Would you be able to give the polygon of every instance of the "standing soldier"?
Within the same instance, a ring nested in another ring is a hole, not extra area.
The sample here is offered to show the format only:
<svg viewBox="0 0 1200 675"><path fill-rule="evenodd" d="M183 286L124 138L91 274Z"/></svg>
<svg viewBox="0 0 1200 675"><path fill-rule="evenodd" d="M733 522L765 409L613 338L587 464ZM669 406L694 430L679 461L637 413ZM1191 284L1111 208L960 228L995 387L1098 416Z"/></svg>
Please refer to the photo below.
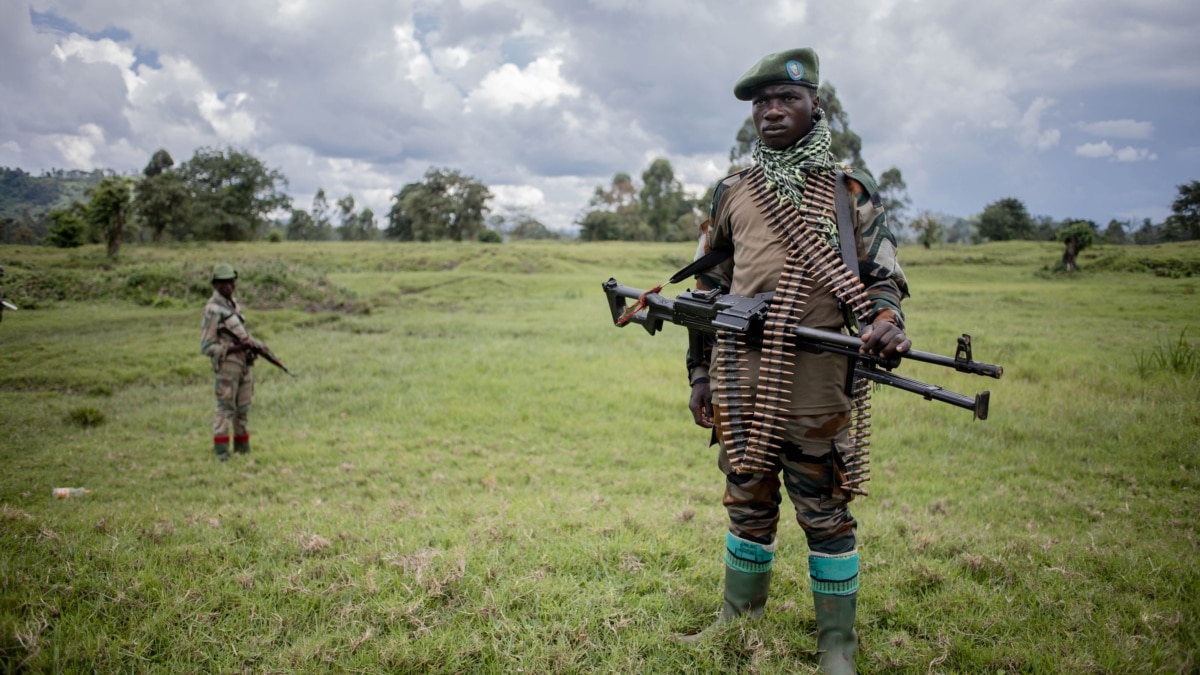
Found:
<svg viewBox="0 0 1200 675"><path fill-rule="evenodd" d="M689 355L690 408L698 425L713 429L722 447L718 463L726 478L724 502L728 514L723 601L718 624L743 615L762 616L768 598L782 495L785 490L807 539L821 671L828 673L853 673L857 640L855 622L859 564L855 523L848 506L856 491L853 476L858 476L864 428L854 426L865 406L846 393L847 359L839 355L802 353L783 338L794 325L841 331L848 309L862 328L862 351L889 356L909 349L899 306L908 286L895 258L895 241L887 226L874 181L862 171L839 168L830 154L831 133L819 104L818 56L810 49L795 49L766 56L735 84L735 97L750 104L758 141L754 151L756 166L722 180L713 198L712 225L702 237L702 251L728 251L728 260L702 274L697 287L720 287L741 297L774 292L761 350L720 336L711 353Z"/></svg>
<svg viewBox="0 0 1200 675"><path fill-rule="evenodd" d="M7 308L14 311L18 309L16 306L3 299L3 291L0 287L0 320L2 320L3 314L3 310ZM4 270L2 266L0 266L0 278L4 277Z"/></svg>
<svg viewBox="0 0 1200 675"><path fill-rule="evenodd" d="M221 263L213 267L212 278L214 293L205 307L202 324L201 352L210 358L215 377L216 406L213 427L214 450L218 460L224 462L229 460L230 427L233 427L234 453L249 454L250 447L247 417L253 395L252 366L257 353L266 349L251 337L246 327L241 307L233 296L236 285L237 273L229 264Z"/></svg>

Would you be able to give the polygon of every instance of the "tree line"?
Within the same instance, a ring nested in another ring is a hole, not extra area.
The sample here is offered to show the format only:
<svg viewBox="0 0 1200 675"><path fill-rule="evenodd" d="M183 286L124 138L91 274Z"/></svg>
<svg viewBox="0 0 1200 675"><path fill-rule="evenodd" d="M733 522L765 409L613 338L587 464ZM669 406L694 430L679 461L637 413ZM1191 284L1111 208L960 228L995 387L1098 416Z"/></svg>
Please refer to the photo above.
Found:
<svg viewBox="0 0 1200 675"><path fill-rule="evenodd" d="M287 177L249 153L234 149L202 148L178 167L166 149L155 152L139 176L122 176L108 171L52 172L39 179L17 169L0 169L0 241L7 243L44 243L64 247L103 242L115 257L123 241L210 240L398 241L475 240L487 242L563 237L523 210L491 214L492 191L480 181L455 169L431 167L419 181L407 184L394 193L382 223L371 208L359 208L353 195L346 195L332 203L324 189L319 189L308 209L296 208L287 192ZM1018 239L1072 242L1080 250L1094 243L1145 244L1200 239L1200 180L1181 185L1170 216L1162 223L1111 220L1104 228L1086 219L1031 216L1019 198L1005 197L987 205L980 214L963 219L922 211L909 218L911 201L900 168L892 167L878 175L879 192L894 232L900 239L928 247L944 243L964 244ZM689 193L678 180L669 159L654 158L636 179L629 172L617 172L608 184L598 186L575 222L581 240L688 241L696 239L699 224L709 213L714 185L701 195ZM865 171L861 137L850 128L849 117L832 84L825 82L818 92L832 135L831 152L837 161ZM750 166L757 137L751 117L737 131L730 151L728 174ZM14 216L13 202L50 209L36 216L26 208Z"/></svg>
<svg viewBox="0 0 1200 675"><path fill-rule="evenodd" d="M324 188L318 190L309 209L295 208L285 175L247 152L234 149L201 148L189 160L177 166L167 150L156 150L139 176L124 176L109 172L77 175L54 172L38 180L22 171L4 169L0 176L0 194L37 206L62 202L62 184L88 180L79 197L35 217L25 208L18 219L8 215L2 222L4 243L39 243L68 248L90 243L105 243L110 256L117 256L122 243L130 241L242 241L260 239L367 241L385 239L402 241L463 240L498 241L561 237L525 211L489 215L492 192L477 179L452 169L431 167L420 181L408 184L395 193L383 229L372 208L359 208L353 195L346 195L331 205Z"/></svg>

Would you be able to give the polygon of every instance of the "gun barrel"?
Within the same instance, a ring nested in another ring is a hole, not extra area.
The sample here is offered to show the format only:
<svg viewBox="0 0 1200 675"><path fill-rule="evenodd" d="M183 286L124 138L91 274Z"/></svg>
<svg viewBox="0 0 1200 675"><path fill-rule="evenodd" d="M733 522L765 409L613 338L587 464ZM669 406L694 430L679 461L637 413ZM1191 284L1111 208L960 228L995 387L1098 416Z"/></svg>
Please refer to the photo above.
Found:
<svg viewBox="0 0 1200 675"><path fill-rule="evenodd" d="M869 368L860 368L855 369L856 375L875 382L918 394L927 400L935 400L972 411L976 420L987 420L990 398L990 391L984 391L972 397L933 385L892 373Z"/></svg>
<svg viewBox="0 0 1200 675"><path fill-rule="evenodd" d="M887 359L858 354L863 342L858 337L830 331L799 326L792 330L801 343L819 351L829 351L859 358L875 363L889 369L897 367L903 358L951 368L963 373L987 376L999 379L1003 373L1003 368L998 365L970 361L912 349Z"/></svg>

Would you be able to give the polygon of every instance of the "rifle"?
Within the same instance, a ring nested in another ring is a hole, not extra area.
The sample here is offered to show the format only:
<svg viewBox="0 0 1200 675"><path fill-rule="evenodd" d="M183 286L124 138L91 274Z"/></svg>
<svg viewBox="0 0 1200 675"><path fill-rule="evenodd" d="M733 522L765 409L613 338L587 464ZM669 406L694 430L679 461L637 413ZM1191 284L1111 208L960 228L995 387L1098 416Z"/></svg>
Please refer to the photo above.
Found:
<svg viewBox="0 0 1200 675"><path fill-rule="evenodd" d="M289 370L274 354L264 343L253 341L251 342L243 342L246 351L255 357L260 356L292 377L297 377L297 375Z"/></svg>
<svg viewBox="0 0 1200 675"><path fill-rule="evenodd" d="M603 284L614 323L620 328L631 322L641 325L652 336L667 322L688 328L693 354L699 348L705 336L715 335L718 330L729 330L743 336L747 346L761 349L763 329L772 293L763 293L752 297L738 296L714 290L684 292L672 300L658 294L620 285L614 277ZM985 391L971 397L889 372L906 359L952 368L960 372L999 379L1003 373L1002 366L972 361L970 334L964 334L959 338L955 357L949 357L911 349L886 358L859 352L863 342L856 336L831 331L798 326L791 330L796 348L813 353L829 352L846 356L850 362L846 385L848 396L855 376L972 411L975 419L987 420L991 391ZM626 299L637 300L633 308L626 305Z"/></svg>

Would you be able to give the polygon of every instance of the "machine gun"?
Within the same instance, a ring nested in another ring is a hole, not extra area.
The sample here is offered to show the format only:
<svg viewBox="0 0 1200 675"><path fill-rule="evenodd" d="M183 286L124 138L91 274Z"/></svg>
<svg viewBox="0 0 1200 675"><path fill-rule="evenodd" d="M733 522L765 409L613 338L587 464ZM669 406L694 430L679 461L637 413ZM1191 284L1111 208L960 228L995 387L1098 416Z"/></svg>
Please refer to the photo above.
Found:
<svg viewBox="0 0 1200 675"><path fill-rule="evenodd" d="M706 336L715 335L718 330L729 330L744 336L744 342L752 348L761 348L764 323L772 293L764 293L751 297L733 295L716 290L683 292L672 300L655 293L620 285L614 277L603 284L614 323L619 327L632 323L640 324L651 336L661 329L665 321L689 329L689 338L695 351ZM846 389L848 395L855 376L921 395L927 400L935 400L973 411L974 419L987 420L991 392L985 391L971 397L889 372L906 359L952 368L960 372L999 379L1003 373L1002 366L972 361L970 334L964 334L959 338L955 357L949 357L910 349L887 358L859 352L863 342L856 336L799 326L791 330L796 348L813 353L829 352L846 356L850 360ZM638 301L632 307L627 305L626 300Z"/></svg>

